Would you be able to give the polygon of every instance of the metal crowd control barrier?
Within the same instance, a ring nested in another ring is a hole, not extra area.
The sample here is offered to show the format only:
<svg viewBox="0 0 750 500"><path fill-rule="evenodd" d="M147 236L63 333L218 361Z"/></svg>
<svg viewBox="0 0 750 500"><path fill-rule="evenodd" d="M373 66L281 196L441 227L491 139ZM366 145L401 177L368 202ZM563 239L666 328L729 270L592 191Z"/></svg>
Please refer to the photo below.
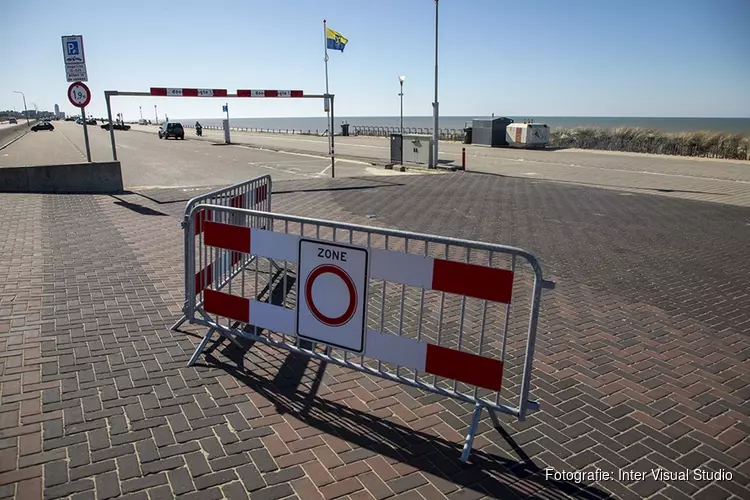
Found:
<svg viewBox="0 0 750 500"><path fill-rule="evenodd" d="M187 319L209 329L187 364L194 365L215 332L239 344L238 337L291 351L475 405L472 420L460 459L467 462L483 408L487 409L495 426L499 426L496 412L514 416L520 421L540 405L529 398L537 327L542 288L554 288L554 282L544 280L539 262L530 252L514 247L213 205L201 204L189 210L185 232L188 243L185 266L188 277ZM212 279L207 262L225 261L232 252L256 257L251 267L233 263ZM270 221L264 229L250 222L257 217ZM195 241L200 229L203 240ZM528 314L512 313L520 308Z"/></svg>
<svg viewBox="0 0 750 500"><path fill-rule="evenodd" d="M207 203L246 209L254 209L264 212L271 212L272 184L271 175L264 175L243 182L202 194L188 201L181 226L184 231L185 240L184 244L185 258L187 262L189 248L194 247L188 237L187 222L194 207L202 203ZM189 294L188 282L191 278L186 269L184 279L185 286L183 310L183 316L170 328L177 331L187 319L186 313L188 302L196 296ZM202 232L202 222L211 219L203 219L196 222L193 240L197 237L200 242ZM255 217L251 221L259 227L265 227L270 222L264 217ZM243 257L243 267L253 261L253 256ZM212 282L220 284L219 289L227 283L215 280ZM240 259L239 254L234 254L231 259ZM207 268L210 275L213 266L209 265Z"/></svg>

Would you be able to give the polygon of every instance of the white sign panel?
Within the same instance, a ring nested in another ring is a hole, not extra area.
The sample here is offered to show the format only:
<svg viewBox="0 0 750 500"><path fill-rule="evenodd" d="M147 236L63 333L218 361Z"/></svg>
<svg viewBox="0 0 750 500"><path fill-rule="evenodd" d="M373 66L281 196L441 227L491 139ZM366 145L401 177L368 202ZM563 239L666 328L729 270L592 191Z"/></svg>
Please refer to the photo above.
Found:
<svg viewBox="0 0 750 500"><path fill-rule="evenodd" d="M87 73L85 64L73 64L71 65L66 65L66 78L67 82L88 82Z"/></svg>
<svg viewBox="0 0 750 500"><path fill-rule="evenodd" d="M65 64L85 64L85 56L83 46L83 39L82 35L75 35L71 36L63 36L62 39L64 58Z"/></svg>
<svg viewBox="0 0 750 500"><path fill-rule="evenodd" d="M213 89L198 89L197 94L198 92L198 97L213 97L214 95Z"/></svg>
<svg viewBox="0 0 750 500"><path fill-rule="evenodd" d="M182 96L183 94L183 89L181 88L167 88L167 96Z"/></svg>
<svg viewBox="0 0 750 500"><path fill-rule="evenodd" d="M365 337L368 272L368 250L362 247L303 239L299 242L299 274L297 306L297 335L302 338L359 353L363 352L365 345Z"/></svg>
<svg viewBox="0 0 750 500"><path fill-rule="evenodd" d="M251 97L265 97L265 90L251 90Z"/></svg>
<svg viewBox="0 0 750 500"><path fill-rule="evenodd" d="M66 69L66 78L68 82L83 81L88 81L87 74L83 41L82 35L72 35L70 36L62 36L62 43L64 62Z"/></svg>
<svg viewBox="0 0 750 500"><path fill-rule="evenodd" d="M291 90L278 90L278 97L291 97Z"/></svg>

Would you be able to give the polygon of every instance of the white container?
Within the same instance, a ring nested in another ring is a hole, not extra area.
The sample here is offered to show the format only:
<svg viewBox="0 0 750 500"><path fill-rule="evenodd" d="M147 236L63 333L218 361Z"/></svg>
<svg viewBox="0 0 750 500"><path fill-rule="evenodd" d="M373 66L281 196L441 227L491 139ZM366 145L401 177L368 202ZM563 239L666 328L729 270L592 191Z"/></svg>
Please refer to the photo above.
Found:
<svg viewBox="0 0 750 500"><path fill-rule="evenodd" d="M506 140L511 147L526 148L545 148L549 142L549 126L545 124L529 123L511 123L506 128Z"/></svg>

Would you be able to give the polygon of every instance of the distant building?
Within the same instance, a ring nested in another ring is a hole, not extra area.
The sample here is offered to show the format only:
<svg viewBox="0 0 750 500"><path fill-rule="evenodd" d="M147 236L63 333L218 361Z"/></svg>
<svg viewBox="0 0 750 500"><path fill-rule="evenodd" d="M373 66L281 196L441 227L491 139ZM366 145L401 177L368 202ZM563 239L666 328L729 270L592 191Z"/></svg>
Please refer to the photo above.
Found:
<svg viewBox="0 0 750 500"><path fill-rule="evenodd" d="M63 119L65 118L65 113L60 111L60 109L58 104L55 104L54 107L54 115L56 118Z"/></svg>

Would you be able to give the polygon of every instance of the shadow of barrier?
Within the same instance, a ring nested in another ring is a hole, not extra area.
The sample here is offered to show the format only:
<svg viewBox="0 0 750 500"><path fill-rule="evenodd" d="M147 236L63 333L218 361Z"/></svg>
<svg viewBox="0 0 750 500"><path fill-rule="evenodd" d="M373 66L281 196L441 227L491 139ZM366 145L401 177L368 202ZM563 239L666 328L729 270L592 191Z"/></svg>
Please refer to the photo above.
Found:
<svg viewBox="0 0 750 500"><path fill-rule="evenodd" d="M317 389L321 385L327 363L323 360L316 366L310 367L311 357L289 352L274 378L273 374L278 360L261 355L265 352L256 351L252 365L252 371L244 367L245 355L254 346L250 343L240 348L231 343L221 353L237 366L221 361L212 354L225 339L220 339L206 350L206 360L233 377L266 399L281 414L287 414L317 430L336 436L374 455L378 454L409 465L426 473L451 482L460 487L486 494L493 498L596 499L612 498L606 491L577 482L547 479L543 466L534 463L502 427L495 427L519 459L501 456L482 450L475 450L468 465L447 458L457 454L460 448L454 443L434 434L406 426L339 403L316 397ZM367 453L357 452L363 458L369 458ZM312 371L314 376L306 375Z"/></svg>
<svg viewBox="0 0 750 500"><path fill-rule="evenodd" d="M499 428L498 413L510 415L520 421L540 407L530 396L535 341L542 290L554 288L554 282L543 280L541 267L535 256L521 248L214 205L199 204L186 212L185 237L186 294L184 312L189 322L209 328L187 365L194 365L216 332L242 348L241 339L258 342L474 405L470 427L460 456L467 463L483 410L487 410L495 426ZM274 293L280 284L283 293Z"/></svg>

